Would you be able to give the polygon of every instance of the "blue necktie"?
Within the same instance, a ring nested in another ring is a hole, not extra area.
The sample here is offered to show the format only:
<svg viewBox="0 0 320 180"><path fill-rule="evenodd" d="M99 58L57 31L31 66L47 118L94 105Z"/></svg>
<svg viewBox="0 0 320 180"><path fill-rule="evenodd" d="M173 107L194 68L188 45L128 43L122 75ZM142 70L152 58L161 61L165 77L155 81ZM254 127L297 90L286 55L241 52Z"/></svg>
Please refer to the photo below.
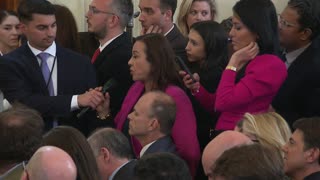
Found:
<svg viewBox="0 0 320 180"><path fill-rule="evenodd" d="M37 55L39 57L41 61L40 65L43 76L46 83L46 86L48 90L50 96L54 96L54 92L52 79L51 76L51 72L48 66L47 62L48 58L50 55L47 53L43 52Z"/></svg>

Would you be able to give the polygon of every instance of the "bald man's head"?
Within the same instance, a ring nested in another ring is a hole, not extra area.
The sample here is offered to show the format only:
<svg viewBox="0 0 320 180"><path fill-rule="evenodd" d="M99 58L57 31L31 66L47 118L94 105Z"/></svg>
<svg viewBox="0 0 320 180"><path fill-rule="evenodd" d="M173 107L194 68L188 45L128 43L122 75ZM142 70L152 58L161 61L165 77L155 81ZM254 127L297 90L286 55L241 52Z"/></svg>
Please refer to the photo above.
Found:
<svg viewBox="0 0 320 180"><path fill-rule="evenodd" d="M213 166L218 157L222 155L223 152L233 147L245 144L250 144L253 142L248 137L241 133L236 131L224 131L224 132L220 134L211 141L205 148L203 152L202 158L202 162L205 174L208 176L212 175L211 174L211 169L210 171L211 166Z"/></svg>
<svg viewBox="0 0 320 180"><path fill-rule="evenodd" d="M77 177L77 171L76 166L72 159L66 152L59 148L52 146L43 146L37 150L31 158L26 168L26 169L21 178L21 180L25 180L29 179L36 180L53 180L58 179L71 180L75 180Z"/></svg>

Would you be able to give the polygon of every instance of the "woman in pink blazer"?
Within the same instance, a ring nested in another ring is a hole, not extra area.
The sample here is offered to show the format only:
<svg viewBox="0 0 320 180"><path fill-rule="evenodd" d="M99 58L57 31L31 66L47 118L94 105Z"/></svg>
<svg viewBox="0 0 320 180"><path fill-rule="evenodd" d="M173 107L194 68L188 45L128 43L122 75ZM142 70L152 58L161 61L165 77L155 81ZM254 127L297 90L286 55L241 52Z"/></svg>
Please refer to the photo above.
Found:
<svg viewBox="0 0 320 180"><path fill-rule="evenodd" d="M278 28L276 11L273 3L269 0L239 0L233 8L234 15L232 19L233 26L229 34L235 53L231 57L227 66L223 72L216 93L212 94L206 91L199 82L200 77L196 73L194 76L198 82L192 82L189 75L183 73L183 79L185 86L192 90L194 95L200 104L212 112L221 112L215 130L229 130L234 129L236 122L242 118L245 112L253 113L264 112L268 111L269 105L281 86L287 75L285 64L276 56L279 50Z"/></svg>
<svg viewBox="0 0 320 180"><path fill-rule="evenodd" d="M171 135L177 149L178 154L186 161L189 166L192 175L195 175L199 160L200 160L200 149L197 137L196 119L194 113L191 102L186 94L179 86L182 83L178 73L177 65L175 62L175 56L170 44L163 35L157 34L148 34L136 38L132 52L132 56L128 63L130 67L130 72L135 83L130 88L120 110L114 119L116 126L116 128L123 132L126 136L131 138L135 154L138 156L141 150L141 146L137 140L128 134L129 125L128 118L128 114L132 111L134 106L140 97L146 92L154 90L159 90L163 91L169 95L174 99L177 108L176 112L176 116ZM106 100L105 107L97 111L101 117L105 116L110 112L109 107L109 96L106 94Z"/></svg>

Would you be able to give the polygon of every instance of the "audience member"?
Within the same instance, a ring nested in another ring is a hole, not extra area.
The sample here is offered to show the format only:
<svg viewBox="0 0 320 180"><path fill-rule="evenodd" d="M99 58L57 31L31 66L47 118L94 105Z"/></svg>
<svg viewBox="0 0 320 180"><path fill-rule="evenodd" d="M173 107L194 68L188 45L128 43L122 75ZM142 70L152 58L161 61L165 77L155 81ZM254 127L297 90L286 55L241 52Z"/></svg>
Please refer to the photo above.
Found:
<svg viewBox="0 0 320 180"><path fill-rule="evenodd" d="M132 81L129 70L128 61L130 59L132 47L131 40L128 34L124 30L133 13L133 5L131 0L94 0L89 4L89 9L86 15L88 26L88 31L93 33L99 41L100 45L93 56L91 61L95 68L97 73L98 85L102 86L113 77L117 82L117 86L110 91L109 92L112 97L110 101L111 105L111 110L108 115L108 116L112 115L114 117L120 109L123 100L128 90L132 84ZM95 123L105 126L112 126L109 121L105 121L97 120Z"/></svg>
<svg viewBox="0 0 320 180"><path fill-rule="evenodd" d="M202 162L205 174L209 177L207 178L212 178L213 176L211 169L214 165L216 161L221 155L223 152L229 149L240 145L247 144L252 144L252 141L246 136L238 132L234 131L225 131L220 134L211 141L206 147L203 152L202 158Z"/></svg>
<svg viewBox="0 0 320 180"><path fill-rule="evenodd" d="M132 51L133 55L129 62L130 69L133 80L136 81L130 88L120 111L114 119L117 129L121 130L130 140L132 138L135 153L138 157L142 147L136 139L131 137L128 133L129 127L128 114L132 111L135 104L142 95L152 90L160 90L172 97L176 104L176 116L172 131L172 137L177 149L178 154L184 159L186 160L193 174L199 162L200 156L199 143L198 143L196 131L196 121L191 102L186 94L179 86L181 82L175 61L174 53L167 39L162 34L148 34L136 38ZM109 96L106 94L106 100L103 107L96 108L101 113L106 114L109 110Z"/></svg>
<svg viewBox="0 0 320 180"><path fill-rule="evenodd" d="M204 21L192 24L188 37L189 40L186 49L188 60L190 63L190 68L192 72L196 73L201 77L200 82L205 89L211 93L215 92L220 80L222 72L227 64L228 59L227 38L227 34L223 29L217 22L211 21ZM192 101L196 116L197 120L197 127L198 137L200 144L201 149L203 149L211 139L210 131L214 129L218 114L214 113L210 114L192 95L193 92L189 92L189 96ZM187 72L180 72L180 76L185 76Z"/></svg>
<svg viewBox="0 0 320 180"><path fill-rule="evenodd" d="M88 141L94 153L98 167L100 175L103 180L125 180L132 179L133 175L134 175L133 171L137 161L132 159L132 153L130 145L128 139L120 132L114 129L110 128L104 128L98 130L91 135L88 139Z"/></svg>
<svg viewBox="0 0 320 180"><path fill-rule="evenodd" d="M77 169L72 159L66 152L59 148L51 146L45 146L38 149L32 157L29 162L26 166L21 178L21 180L55 180L59 179L64 180L77 180Z"/></svg>
<svg viewBox="0 0 320 180"><path fill-rule="evenodd" d="M2 56L5 54L10 52L19 46L19 35L21 34L20 27L20 22L16 13L12 11L0 10L0 56ZM10 105L7 100L4 99L2 91L0 89L0 112L10 107Z"/></svg>
<svg viewBox="0 0 320 180"><path fill-rule="evenodd" d="M13 11L0 10L0 56L2 56L12 51L18 47L19 45L19 35L21 34L20 27L20 22L18 18L18 15Z"/></svg>
<svg viewBox="0 0 320 180"><path fill-rule="evenodd" d="M171 131L174 124L175 119L176 115L176 106L174 100L168 95L163 92L159 91L152 91L143 95L138 101L135 105L132 112L128 115L129 123L129 134L134 137L138 139L143 148L140 152L140 157L144 156L142 155L158 152L165 152L176 153L175 146L171 138Z"/></svg>
<svg viewBox="0 0 320 180"><path fill-rule="evenodd" d="M319 104L320 98L320 83L318 79L320 75L319 53L320 43L315 40L320 34L320 1L314 0L289 0L287 7L282 12L279 17L279 23L280 41L281 45L284 49L282 60L285 61L287 66L288 76L274 99L272 104L275 110L280 114L281 114L291 127L295 120L304 117L320 116L320 108Z"/></svg>
<svg viewBox="0 0 320 180"><path fill-rule="evenodd" d="M151 180L190 180L192 179L188 170L188 168L184 161L171 153L155 153L153 154L149 154L144 156L138 161L136 166L134 169L134 179L138 180L142 180L146 179Z"/></svg>
<svg viewBox="0 0 320 180"><path fill-rule="evenodd" d="M59 126L52 129L44 135L43 140L43 145L55 146L60 148L68 153L72 158L76 165L77 169L77 179L82 180L99 180L100 178L98 169L93 152L85 137L81 132L74 128L67 126Z"/></svg>
<svg viewBox="0 0 320 180"><path fill-rule="evenodd" d="M65 48L71 49L72 50L76 52L80 52L80 43L78 35L78 31L76 21L72 13L67 7L62 5L54 4L55 11L56 23L58 27L55 41L60 45Z"/></svg>
<svg viewBox="0 0 320 180"><path fill-rule="evenodd" d="M217 160L214 166L211 168L213 173L213 179L226 180L241 180L239 179L248 180L282 180L286 179L285 175L283 171L283 163L281 158L279 158L280 155L270 149L259 144L254 144L252 145L246 145L232 148L224 152Z"/></svg>
<svg viewBox="0 0 320 180"><path fill-rule="evenodd" d="M254 114L246 113L241 121L239 121L241 125L239 125L239 131L246 135L254 142L258 142L258 143L270 148L273 148L279 152L281 152L282 147L289 139L291 135L291 131L286 121L278 114L274 112L267 112L269 113Z"/></svg>
<svg viewBox="0 0 320 180"><path fill-rule="evenodd" d="M177 25L181 32L185 37L187 37L189 33L191 25L195 23L195 22L204 21L212 21L214 20L217 13L217 9L216 7L215 0L184 0L181 4L180 6L179 13L177 17Z"/></svg>
<svg viewBox="0 0 320 180"><path fill-rule="evenodd" d="M186 54L185 49L187 42L186 38L182 35L178 28L173 22L173 18L177 5L177 0L139 0L139 7L141 12L139 18L142 28L141 35L149 33L160 33L164 35L167 39L171 45L176 55L180 57L186 61Z"/></svg>
<svg viewBox="0 0 320 180"><path fill-rule="evenodd" d="M319 129L320 127L320 117L314 117L312 118L303 118L296 121L293 125L295 130L292 135L290 139L287 143L283 148L284 155L284 169L286 174L293 180L316 180L320 179L320 139L319 141L320 133Z"/></svg>
<svg viewBox="0 0 320 180"><path fill-rule="evenodd" d="M0 175L3 175L0 179L6 179L10 177L14 178L20 178L22 171L22 166L21 162L24 161L29 160L32 155L40 145L42 137L43 127L43 121L39 113L33 110L21 105L16 104L11 108L0 113L0 166Z"/></svg>
<svg viewBox="0 0 320 180"><path fill-rule="evenodd" d="M184 76L184 82L187 87L193 91L196 98L208 111L221 113L215 128L217 130L223 130L234 129L235 125L243 116L245 112L253 113L264 112L269 110L270 103L284 81L287 75L285 64L276 56L279 50L278 30L276 10L271 0L239 0L233 8L234 15L232 19L233 26L229 34L232 41L234 52L229 61L227 66L223 72L216 93L212 94L207 91L199 82L199 76L195 76L197 82L193 82L189 75Z"/></svg>
<svg viewBox="0 0 320 180"><path fill-rule="evenodd" d="M80 129L83 133L87 133L86 118L76 119L76 111L80 107L90 107L94 109L104 98L102 93L95 90L87 91L90 88L95 87L96 83L94 70L89 60L73 52L56 45L55 41L56 32L57 28L55 16L55 10L53 6L49 1L37 0L24 0L19 3L18 12L22 23L20 28L28 41L20 47L2 58L0 61L0 88L3 92L6 99L11 103L17 101L38 110L44 116L46 131L58 124L66 124L74 126Z"/></svg>

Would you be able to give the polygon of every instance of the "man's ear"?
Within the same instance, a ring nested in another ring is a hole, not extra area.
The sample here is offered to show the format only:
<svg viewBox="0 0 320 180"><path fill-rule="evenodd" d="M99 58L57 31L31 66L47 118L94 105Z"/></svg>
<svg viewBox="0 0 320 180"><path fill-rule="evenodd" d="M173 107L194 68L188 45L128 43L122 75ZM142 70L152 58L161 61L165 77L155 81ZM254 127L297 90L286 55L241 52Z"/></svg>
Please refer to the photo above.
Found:
<svg viewBox="0 0 320 180"><path fill-rule="evenodd" d="M151 131L152 131L158 128L159 128L160 125L157 119L158 118L153 118L150 120L149 129Z"/></svg>
<svg viewBox="0 0 320 180"><path fill-rule="evenodd" d="M313 32L312 31L310 28L307 28L303 29L300 33L300 39L304 41L309 40L312 35Z"/></svg>
<svg viewBox="0 0 320 180"><path fill-rule="evenodd" d="M110 159L110 152L106 147L102 147L100 150L100 154L102 155L104 162L108 162Z"/></svg>
<svg viewBox="0 0 320 180"><path fill-rule="evenodd" d="M170 9L166 10L165 10L164 14L165 16L165 20L168 21L172 21L173 17L173 13L172 10L168 10Z"/></svg>
<svg viewBox="0 0 320 180"><path fill-rule="evenodd" d="M319 148L312 148L308 149L306 153L307 153L307 162L312 163L316 162L317 163L318 163L320 156L320 152Z"/></svg>

